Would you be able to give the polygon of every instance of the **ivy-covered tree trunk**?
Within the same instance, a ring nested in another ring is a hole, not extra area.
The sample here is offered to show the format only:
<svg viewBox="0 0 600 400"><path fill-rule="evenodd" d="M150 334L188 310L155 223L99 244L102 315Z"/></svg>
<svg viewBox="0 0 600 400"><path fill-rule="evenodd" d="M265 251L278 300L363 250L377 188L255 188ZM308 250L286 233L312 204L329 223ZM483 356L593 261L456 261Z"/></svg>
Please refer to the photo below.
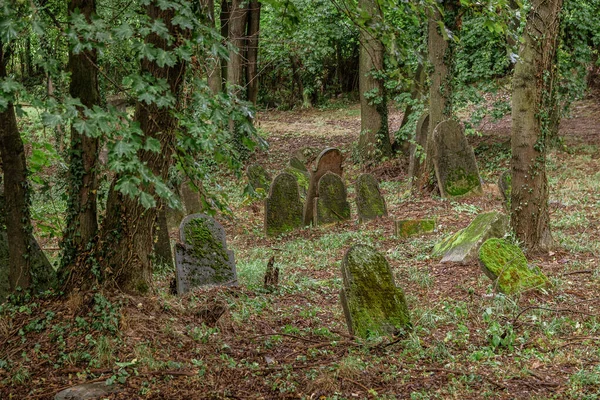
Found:
<svg viewBox="0 0 600 400"><path fill-rule="evenodd" d="M556 55L562 0L533 0L531 9L528 15L522 44L519 53L519 60L516 65L513 80L512 107L512 134L511 138L512 156L511 162L512 178L511 205L511 226L517 238L530 250L545 250L551 245L552 239L549 224L548 199L548 185L546 170L547 139L553 128L552 124L557 122L552 116L556 67Z"/></svg>
<svg viewBox="0 0 600 400"><path fill-rule="evenodd" d="M417 186L420 191L430 193L436 190L437 183L435 177L433 161L433 131L440 122L452 116L452 105L451 101L452 91L452 85L450 72L452 60L452 49L449 42L441 32L440 22L445 22L439 10L435 6L431 11L428 22L428 57L433 69L430 77L429 100L429 128L425 153L425 165ZM452 12L452 1L444 1L445 11Z"/></svg>
<svg viewBox="0 0 600 400"><path fill-rule="evenodd" d="M3 93L0 88L0 95L9 101L6 107L0 107L0 156L2 163L4 190L5 221L8 240L9 266L9 282L11 292L19 287L24 288L29 288L31 284L30 263L31 258L30 249L31 232L32 228L30 217L30 196L27 178L27 169L23 143L18 129L15 112L10 93ZM7 77L7 66L9 59L9 52L4 44L0 40L0 80Z"/></svg>
<svg viewBox="0 0 600 400"><path fill-rule="evenodd" d="M133 293L146 293L152 286L152 258L154 230L158 209L154 208L147 209L137 200L124 195L114 188L118 177L113 182L107 202L106 216L101 232L101 238L96 256L100 260L103 270L108 272L106 278L122 291ZM171 107L159 107L154 103L149 105L138 103L134 116L145 136L157 139L161 145L160 153L140 149L139 154L140 161L151 169L153 173L166 181L171 163L175 138L176 120ZM166 81L174 97L178 100L185 74L185 63L181 61L172 66L159 67L155 62L143 59L141 65L142 73L151 74L154 78ZM171 45L163 38L151 33L147 38L146 42L166 51L172 51L186 33L180 27L170 24L175 12L171 10L162 10L157 2L153 2L146 6L146 11L152 20L162 20L166 25L172 37L180 39Z"/></svg>
<svg viewBox="0 0 600 400"><path fill-rule="evenodd" d="M99 150L99 138L81 134L72 126L71 131L69 205L67 217L66 229L64 233L62 266L68 269L77 268L74 262L76 254L82 252L91 240L96 236L98 227L97 220L97 190L98 186L97 169ZM76 53L70 48L69 55L69 69L71 73L70 92L71 97L79 99L85 108L81 108L79 117L85 119L84 110L89 109L100 103L100 97L96 65L97 55L95 50L84 50ZM90 23L96 7L95 0L71 0L69 4L69 14L80 12Z"/></svg>
<svg viewBox="0 0 600 400"><path fill-rule="evenodd" d="M251 0L249 4L248 11L247 46L247 63L246 78L248 86L248 101L249 101L256 105L258 97L258 84L257 67L259 40L260 21L261 9L261 3L256 0Z"/></svg>
<svg viewBox="0 0 600 400"><path fill-rule="evenodd" d="M361 108L361 131L358 144L362 162L367 164L375 162L382 158L391 156L392 149L389 137L386 92L382 75L384 68L384 54L385 50L383 44L379 38L375 36L377 29L381 24L383 17L383 13L376 0L359 0L358 4L360 11L371 18L360 29L359 79L359 88Z"/></svg>

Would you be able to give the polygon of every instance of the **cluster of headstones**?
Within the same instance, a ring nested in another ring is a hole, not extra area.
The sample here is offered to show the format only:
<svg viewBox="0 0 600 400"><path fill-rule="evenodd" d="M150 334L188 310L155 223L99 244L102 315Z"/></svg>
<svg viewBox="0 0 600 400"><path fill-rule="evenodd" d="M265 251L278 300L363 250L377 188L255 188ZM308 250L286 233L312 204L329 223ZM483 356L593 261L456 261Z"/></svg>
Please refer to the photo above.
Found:
<svg viewBox="0 0 600 400"><path fill-rule="evenodd" d="M438 186L442 197L459 197L473 195L478 195L482 193L482 185L474 152L467 140L462 127L458 121L450 119L441 122L434 128L432 147L433 163ZM415 142L410 148L409 169L409 178L412 183L418 180L425 171L424 158L420 156L426 150L429 125L429 114L425 113L418 121Z"/></svg>
<svg viewBox="0 0 600 400"><path fill-rule="evenodd" d="M268 196L265 201L264 229L267 236L273 236L312 224L316 226L349 220L351 216L350 205L347 199L347 191L342 176L343 171L342 164L343 157L339 149L327 148L320 153L316 160L314 169L310 172L297 157L292 157L287 168L272 180L264 168L256 164L249 167L247 173L251 186L264 190L270 181ZM356 180L356 203L360 222L387 215L385 200L380 191L376 178L369 174L363 174Z"/></svg>

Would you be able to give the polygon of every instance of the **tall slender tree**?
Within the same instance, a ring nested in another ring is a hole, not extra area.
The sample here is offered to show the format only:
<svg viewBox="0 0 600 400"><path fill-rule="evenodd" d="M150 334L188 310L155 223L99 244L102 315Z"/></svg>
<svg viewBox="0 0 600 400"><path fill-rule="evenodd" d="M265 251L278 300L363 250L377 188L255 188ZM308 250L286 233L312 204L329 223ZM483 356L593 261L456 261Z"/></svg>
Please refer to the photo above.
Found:
<svg viewBox="0 0 600 400"><path fill-rule="evenodd" d="M246 79L248 88L247 91L247 99L256 106L258 98L258 59L259 37L260 26L261 4L258 0L250 0L248 8L247 41L247 60Z"/></svg>
<svg viewBox="0 0 600 400"><path fill-rule="evenodd" d="M552 238L549 225L548 198L548 184L546 170L547 139L558 122L552 115L555 98L553 93L555 89L556 61L562 0L533 0L529 11L513 79L511 144L512 152L511 166L512 176L511 207L511 226L516 236L530 250L545 250L552 244Z"/></svg>

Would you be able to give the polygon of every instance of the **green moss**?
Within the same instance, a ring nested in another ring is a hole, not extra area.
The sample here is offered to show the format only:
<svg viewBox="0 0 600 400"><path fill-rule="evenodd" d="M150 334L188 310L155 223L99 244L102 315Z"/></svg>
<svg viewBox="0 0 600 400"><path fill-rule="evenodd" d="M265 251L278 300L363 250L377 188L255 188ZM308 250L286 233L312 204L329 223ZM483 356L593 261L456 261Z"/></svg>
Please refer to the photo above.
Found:
<svg viewBox="0 0 600 400"><path fill-rule="evenodd" d="M298 185L295 176L289 173L284 172L277 176L274 181L270 191L270 195L265 202L265 232L267 236L275 236L295 229L302 226L303 205L299 197Z"/></svg>
<svg viewBox="0 0 600 400"><path fill-rule="evenodd" d="M525 290L537 288L545 286L549 283L548 278L542 273L538 267L530 268L522 251L516 246L503 239L492 238L486 241L481 247L479 251L479 258L481 267L486 275L496 282L498 289L505 294L512 294Z"/></svg>
<svg viewBox="0 0 600 400"><path fill-rule="evenodd" d="M458 168L447 175L445 191L448 195L456 197L457 196L463 196L468 194L473 191L481 191L481 188L478 174L467 174L463 168Z"/></svg>
<svg viewBox="0 0 600 400"><path fill-rule="evenodd" d="M200 218L196 218L188 222L185 228L185 241L190 247L192 255L198 260L211 260L210 267L214 270L213 281L219 283L230 281L233 277L233 273L229 264L229 255L223 244L213 233L216 229L212 220ZM194 282L198 284L201 282Z"/></svg>
<svg viewBox="0 0 600 400"><path fill-rule="evenodd" d="M403 291L395 286L390 268L384 256L368 246L358 245L349 249L345 256L342 271L344 282L344 289L341 293L342 300L350 331L357 336L365 338L372 336L392 334L410 325L410 318Z"/></svg>
<svg viewBox="0 0 600 400"><path fill-rule="evenodd" d="M317 204L317 225L333 223L350 219L350 206L347 200L347 196L346 189L343 182L339 176L333 173L328 172L321 178L319 182Z"/></svg>
<svg viewBox="0 0 600 400"><path fill-rule="evenodd" d="M459 231L436 245L433 250L432 257L443 257L442 261L450 261L461 262L466 261L477 256L478 247L486 240L493 237L501 237L505 235L508 223L507 217L503 214L498 212L491 212L478 215L467 228Z"/></svg>
<svg viewBox="0 0 600 400"><path fill-rule="evenodd" d="M435 230L435 219L429 219L425 220L401 220L395 222L395 232L396 236L405 238L413 235L432 232Z"/></svg>
<svg viewBox="0 0 600 400"><path fill-rule="evenodd" d="M387 210L385 200L381 194L379 189L377 180L371 174L363 174L358 179L356 183L356 203L360 222L387 215Z"/></svg>
<svg viewBox="0 0 600 400"><path fill-rule="evenodd" d="M305 196L308 190L309 184L309 177L307 172L304 172L298 169L288 166L285 171L293 175L296 179L301 193Z"/></svg>

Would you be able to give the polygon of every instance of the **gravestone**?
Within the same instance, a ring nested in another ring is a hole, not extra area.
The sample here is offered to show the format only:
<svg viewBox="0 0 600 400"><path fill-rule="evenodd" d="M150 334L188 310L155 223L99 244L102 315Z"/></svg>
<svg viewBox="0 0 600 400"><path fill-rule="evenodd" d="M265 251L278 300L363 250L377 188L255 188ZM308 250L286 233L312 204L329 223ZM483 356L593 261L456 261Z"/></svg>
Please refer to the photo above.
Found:
<svg viewBox="0 0 600 400"><path fill-rule="evenodd" d="M363 174L358 177L355 185L357 210L358 212L359 222L362 222L388 215L385 200L380 191L377 179L372 174Z"/></svg>
<svg viewBox="0 0 600 400"><path fill-rule="evenodd" d="M303 148L296 150L293 154L293 156L299 160L304 164L308 164L315 160L315 159L318 155L320 151L320 149L319 148L311 147L303 147Z"/></svg>
<svg viewBox="0 0 600 400"><path fill-rule="evenodd" d="M250 184L254 190L261 189L267 192L272 179L270 175L265 168L257 164L253 164L247 167L246 173Z"/></svg>
<svg viewBox="0 0 600 400"><path fill-rule="evenodd" d="M405 238L407 237L420 234L433 232L435 229L435 219L421 219L419 220L401 220L395 221L395 236Z"/></svg>
<svg viewBox="0 0 600 400"><path fill-rule="evenodd" d="M512 181L511 171L507 170L502 173L499 178L498 185L499 189L504 201L504 206L507 211L510 210L510 205L512 188L512 184L511 179Z"/></svg>
<svg viewBox="0 0 600 400"><path fill-rule="evenodd" d="M432 257L442 257L441 263L449 262L466 263L474 260L477 258L479 247L487 240L491 238L501 238L506 234L508 227L508 219L505 214L498 212L491 212L478 215L469 226L457 232L436 245L433 250Z"/></svg>
<svg viewBox="0 0 600 400"><path fill-rule="evenodd" d="M343 158L339 149L335 148L327 148L320 153L316 160L316 165L310 176L310 180L305 203L303 217L305 225L310 225L314 218L314 200L317 195L319 182L322 176L329 172L342 176L342 164Z"/></svg>
<svg viewBox="0 0 600 400"><path fill-rule="evenodd" d="M310 174L308 170L304 164L296 157L292 157L289 162L287 167L286 167L285 171L293 175L297 180L300 192L300 197L305 198L308 190L310 178Z"/></svg>
<svg viewBox="0 0 600 400"><path fill-rule="evenodd" d="M308 170L305 165L301 160L296 157L292 157L289 162L289 166L292 168L308 173Z"/></svg>
<svg viewBox="0 0 600 400"><path fill-rule="evenodd" d="M506 294L511 294L530 289L539 288L549 284L548 278L544 275L538 267L529 267L526 259L520 248L503 239L492 238L486 241L481 247L479 251L479 257L480 265L483 271L489 278L493 280L499 291Z"/></svg>
<svg viewBox="0 0 600 400"><path fill-rule="evenodd" d="M347 199L347 193L345 185L340 176L331 172L328 172L319 179L318 190L318 196L314 200L314 226L344 221L350 219L350 205Z"/></svg>
<svg viewBox="0 0 600 400"><path fill-rule="evenodd" d="M302 226L302 218L303 206L300 200L298 185L295 177L291 174L284 172L276 177L273 181L270 188L268 197L265 201L265 214L264 225L266 236L274 236L282 233L291 231Z"/></svg>
<svg viewBox="0 0 600 400"><path fill-rule="evenodd" d="M34 236L30 234L30 241L31 259L30 266L32 283L39 292L51 289L56 280L56 273ZM4 301L11 292L9 280L10 272L8 235L6 229L6 225L5 217L6 213L4 199L4 190L2 176L0 176L0 302Z"/></svg>
<svg viewBox="0 0 600 400"><path fill-rule="evenodd" d="M182 201L185 210L185 214L188 215L199 213L202 211L202 205L199 192L193 185L191 181L187 180L180 185L181 202Z"/></svg>
<svg viewBox="0 0 600 400"><path fill-rule="evenodd" d="M182 294L196 287L208 285L237 285L237 277L233 252L227 249L225 230L219 223L209 216L202 214L193 214L184 218L180 226L180 242L175 245L176 261L176 285L178 294Z"/></svg>
<svg viewBox="0 0 600 400"><path fill-rule="evenodd" d="M420 118L417 123L415 139L415 143L411 143L409 157L409 173L408 171L409 183L412 186L421 177L424 164L424 157L427 146L427 138L429 127L429 113L424 113Z"/></svg>
<svg viewBox="0 0 600 400"><path fill-rule="evenodd" d="M393 275L390 267L384 256L373 248L365 245L355 245L346 252L342 264L343 287L339 294L350 334L365 338L370 336L389 335L395 334L410 324L410 317L403 291L395 285Z"/></svg>
<svg viewBox="0 0 600 400"><path fill-rule="evenodd" d="M468 143L460 123L454 120L447 120L441 122L436 126L433 134L434 148L434 166L438 184L442 197L456 197L482 194L481 181L476 161L472 147Z"/></svg>

